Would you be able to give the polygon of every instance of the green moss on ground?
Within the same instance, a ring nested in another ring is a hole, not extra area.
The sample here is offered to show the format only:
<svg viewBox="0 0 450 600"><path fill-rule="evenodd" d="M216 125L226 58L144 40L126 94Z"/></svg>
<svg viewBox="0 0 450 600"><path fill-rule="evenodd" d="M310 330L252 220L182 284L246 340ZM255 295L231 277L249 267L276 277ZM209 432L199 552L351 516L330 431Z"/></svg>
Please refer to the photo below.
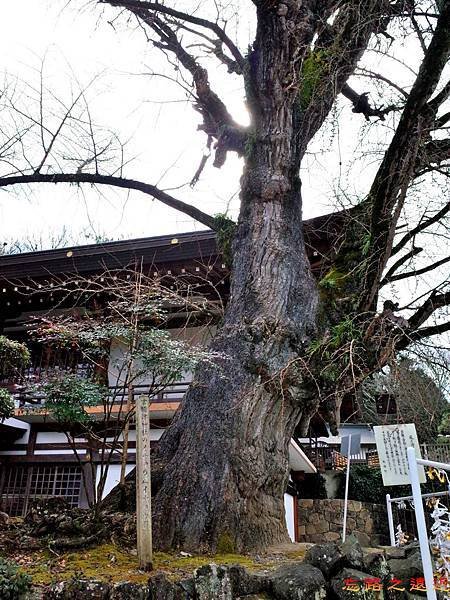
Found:
<svg viewBox="0 0 450 600"><path fill-rule="evenodd" d="M57 555L47 549L26 555L22 554L10 557L18 563L24 572L30 576L35 585L47 585L55 582L68 580L75 576L109 582L129 581L135 583L144 583L148 580L149 574L139 570L137 557L135 552L116 547L112 544L104 544L82 551L65 553ZM166 573L169 578L176 580L188 576L197 568L212 562L223 565L238 564L253 571L272 569L276 568L282 562L302 559L305 553L303 549L290 551L288 549L285 553L265 556L255 556L226 553L212 555L190 556L184 557L179 554L173 554L158 552L154 554L154 571L161 571Z"/></svg>

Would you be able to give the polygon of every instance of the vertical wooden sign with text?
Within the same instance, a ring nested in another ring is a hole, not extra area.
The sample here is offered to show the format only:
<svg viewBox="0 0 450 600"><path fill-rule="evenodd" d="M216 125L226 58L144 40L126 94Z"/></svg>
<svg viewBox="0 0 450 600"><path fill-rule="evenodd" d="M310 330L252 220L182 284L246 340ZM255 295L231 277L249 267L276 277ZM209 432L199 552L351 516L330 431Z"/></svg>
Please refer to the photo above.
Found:
<svg viewBox="0 0 450 600"><path fill-rule="evenodd" d="M137 524L137 547L139 563L139 568L146 571L152 570L152 522L151 499L151 468L150 445L150 417L149 412L150 402L148 397L144 396L140 396L137 401L136 406L136 502Z"/></svg>

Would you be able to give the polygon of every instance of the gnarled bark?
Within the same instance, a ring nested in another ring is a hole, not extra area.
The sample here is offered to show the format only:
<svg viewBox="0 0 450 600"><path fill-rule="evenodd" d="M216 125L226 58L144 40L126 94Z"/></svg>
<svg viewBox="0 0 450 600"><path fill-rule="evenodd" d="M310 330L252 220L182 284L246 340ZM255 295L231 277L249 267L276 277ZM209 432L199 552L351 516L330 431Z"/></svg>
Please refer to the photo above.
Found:
<svg viewBox="0 0 450 600"><path fill-rule="evenodd" d="M263 547L286 539L283 498L288 476L288 445L296 424L301 416L305 391L295 385L287 371L284 379L283 371L297 356L312 330L315 316L315 294L307 268L300 226L300 198L297 191L266 203L248 199L247 209L258 213L258 218L242 221L238 230L235 247L235 262L241 263L232 282L232 294L224 326L211 346L229 357L223 361L222 371L210 367L200 372L185 399L175 422L162 439L158 455L166 464L163 481L155 500L154 526L157 543L164 548L181 546L190 550L215 549L223 547L225 541L238 550ZM254 244L257 235L265 237L265 244Z"/></svg>

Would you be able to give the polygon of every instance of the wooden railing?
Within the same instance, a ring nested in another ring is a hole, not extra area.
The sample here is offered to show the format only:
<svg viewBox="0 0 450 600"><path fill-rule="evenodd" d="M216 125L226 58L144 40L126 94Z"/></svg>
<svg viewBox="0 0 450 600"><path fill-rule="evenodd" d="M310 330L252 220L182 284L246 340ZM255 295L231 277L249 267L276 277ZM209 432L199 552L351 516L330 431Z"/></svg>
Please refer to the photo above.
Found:
<svg viewBox="0 0 450 600"><path fill-rule="evenodd" d="M328 444L321 442L315 443L311 441L309 445L303 444L301 446L302 449L313 464L316 468L320 471L328 470L333 468L333 450Z"/></svg>
<svg viewBox="0 0 450 600"><path fill-rule="evenodd" d="M149 385L144 384L133 386L132 394L134 403L140 395L149 395L153 403L180 402L184 396L191 382L183 381L181 382L175 382L167 386L163 389L155 390L155 388L149 390ZM34 391L29 391L24 387L13 392L13 396L18 403L19 408L45 407L45 394ZM117 405L126 404L128 397L128 388L121 386L109 386L110 394L110 401Z"/></svg>
<svg viewBox="0 0 450 600"><path fill-rule="evenodd" d="M309 444L302 444L302 449L314 465L319 471L330 470L341 470L345 468L347 463L347 459L339 453L340 446L327 444L326 442L314 442L312 439ZM421 444L421 454L424 459L450 464L450 443L444 443L440 444ZM380 465L378 453L375 449L368 449L351 456L352 464L363 464L378 469Z"/></svg>
<svg viewBox="0 0 450 600"><path fill-rule="evenodd" d="M179 382L175 382L159 390L149 390L149 385L139 385L133 386L133 403L140 395L149 395L152 402L177 402L181 401L191 382L184 381ZM122 386L109 386L112 396L114 396L114 402L117 403L126 402L128 394L128 390Z"/></svg>
<svg viewBox="0 0 450 600"><path fill-rule="evenodd" d="M4 376L0 376L0 385L6 387L13 387L20 382L30 385L44 381L57 376L62 373L70 373L76 375L81 378L87 379L91 377L94 371L92 363L86 362L79 353L72 351L64 351L49 353L42 350L40 354L33 356L30 364L26 367Z"/></svg>
<svg viewBox="0 0 450 600"><path fill-rule="evenodd" d="M311 440L309 444L302 444L302 449L317 469L321 471L328 470L341 470L345 468L347 463L346 457L341 454L339 445L332 445L325 442L316 442L315 440ZM358 453L351 455L352 464L368 464L368 453L366 450L362 450Z"/></svg>
<svg viewBox="0 0 450 600"><path fill-rule="evenodd" d="M421 444L421 453L423 459L435 461L445 463L450 463L450 443L444 443L440 444Z"/></svg>

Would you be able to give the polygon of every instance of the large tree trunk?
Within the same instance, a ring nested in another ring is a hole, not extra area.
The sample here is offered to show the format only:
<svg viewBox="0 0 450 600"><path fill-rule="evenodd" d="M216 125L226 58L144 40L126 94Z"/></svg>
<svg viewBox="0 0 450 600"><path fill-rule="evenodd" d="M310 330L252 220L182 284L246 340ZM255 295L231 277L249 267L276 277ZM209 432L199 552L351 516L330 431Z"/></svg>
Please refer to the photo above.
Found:
<svg viewBox="0 0 450 600"><path fill-rule="evenodd" d="M241 263L233 278L232 293L224 325L212 345L213 350L222 352L227 356L220 370L208 367L199 373L174 423L161 442L159 457L166 463L163 484L156 497L155 526L156 539L162 547L183 547L190 550L214 550L226 541L238 550L266 546L286 539L283 498L288 476L288 444L302 411L303 399L301 388L295 385L288 370L282 371L294 360L314 321L315 295L305 260L300 223L300 198L296 189L296 198L264 202L251 198L246 205L256 218L240 223L236 247L235 262Z"/></svg>
<svg viewBox="0 0 450 600"><path fill-rule="evenodd" d="M304 412L308 412L309 392L292 373L315 328L316 292L306 255L302 231L302 213L299 174L298 114L295 92L286 93L286 66L292 59L286 47L280 18L273 16L260 19L256 48L251 58L250 99L254 106L254 143L249 145L242 182L241 209L234 245L231 291L223 326L212 344L212 349L226 354L220 370L208 367L199 372L173 424L162 439L158 454L165 467L163 480L155 501L154 527L156 540L160 548L181 547L193 551L258 548L287 540L283 500L288 478L288 445L295 427Z"/></svg>

